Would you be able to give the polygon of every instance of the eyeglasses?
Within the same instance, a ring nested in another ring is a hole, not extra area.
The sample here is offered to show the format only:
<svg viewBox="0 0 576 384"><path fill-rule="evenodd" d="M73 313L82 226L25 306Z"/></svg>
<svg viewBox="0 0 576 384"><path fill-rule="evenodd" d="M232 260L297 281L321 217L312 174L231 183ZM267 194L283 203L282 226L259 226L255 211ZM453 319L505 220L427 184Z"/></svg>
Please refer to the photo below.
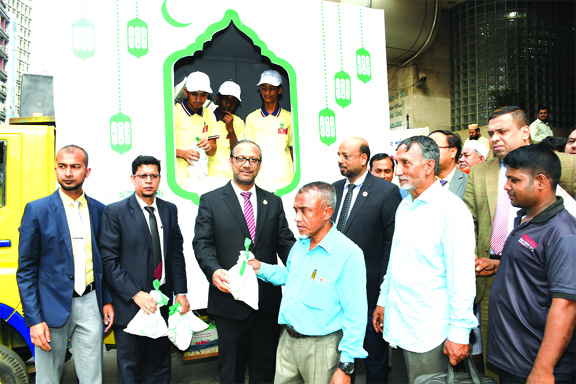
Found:
<svg viewBox="0 0 576 384"><path fill-rule="evenodd" d="M262 161L259 159L255 158L251 158L241 157L243 156L236 157L232 156L232 158L234 158L237 164L242 165L246 163L246 161L248 161L250 165L257 165Z"/></svg>
<svg viewBox="0 0 576 384"><path fill-rule="evenodd" d="M146 181L149 177L151 180L155 180L159 178L161 176L158 174L135 174L137 175L133 175L141 180Z"/></svg>
<svg viewBox="0 0 576 384"><path fill-rule="evenodd" d="M348 160L353 158L356 157L360 156L360 154L356 154L352 155L348 154L343 154L337 153L336 155L337 159L343 158L343 159L347 161Z"/></svg>
<svg viewBox="0 0 576 384"><path fill-rule="evenodd" d="M438 146L438 148L442 149L446 149L455 148L454 146Z"/></svg>

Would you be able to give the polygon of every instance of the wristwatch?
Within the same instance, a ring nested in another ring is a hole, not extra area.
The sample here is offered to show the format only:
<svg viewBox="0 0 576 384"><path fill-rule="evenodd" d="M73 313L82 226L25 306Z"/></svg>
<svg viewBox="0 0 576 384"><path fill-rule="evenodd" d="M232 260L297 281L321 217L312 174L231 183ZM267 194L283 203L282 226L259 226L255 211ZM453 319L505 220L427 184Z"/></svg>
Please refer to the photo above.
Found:
<svg viewBox="0 0 576 384"><path fill-rule="evenodd" d="M347 363L339 362L338 367L339 368L345 373L348 375L350 375L354 373L355 368L354 363L349 362Z"/></svg>

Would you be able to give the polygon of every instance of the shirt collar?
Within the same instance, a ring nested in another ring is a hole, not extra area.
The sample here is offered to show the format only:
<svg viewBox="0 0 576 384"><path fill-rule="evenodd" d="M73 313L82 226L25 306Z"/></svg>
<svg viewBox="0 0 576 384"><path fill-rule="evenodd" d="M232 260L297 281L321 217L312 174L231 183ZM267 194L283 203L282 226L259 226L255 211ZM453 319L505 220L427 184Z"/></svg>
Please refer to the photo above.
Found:
<svg viewBox="0 0 576 384"><path fill-rule="evenodd" d="M266 116L271 115L277 117L281 114L280 113L281 108L279 104L277 104L277 107L270 115L267 111L264 106L264 105L261 106L261 110L260 110L263 117L268 117Z"/></svg>
<svg viewBox="0 0 576 384"><path fill-rule="evenodd" d="M545 222L556 215L564 209L564 201L562 197L557 196L557 201L552 204L530 220L530 222L535 223L541 223ZM525 209L520 209L517 214L517 218L518 217L522 218L527 213Z"/></svg>
<svg viewBox="0 0 576 384"><path fill-rule="evenodd" d="M424 202L429 203L433 202L435 200L439 193L444 193L442 186L438 178L434 183L418 196L414 202L412 195L409 193L407 193L408 202L412 205L416 205L420 202Z"/></svg>
<svg viewBox="0 0 576 384"><path fill-rule="evenodd" d="M368 169L366 169L366 171L354 182L355 188L355 189L361 186L364 182L366 178L368 173ZM350 183L348 178L346 178L345 187L347 188Z"/></svg>
<svg viewBox="0 0 576 384"><path fill-rule="evenodd" d="M451 183L451 181L453 178L457 167L455 166L451 172L443 179L441 180L445 180L447 183ZM438 177L437 178L440 180Z"/></svg>
<svg viewBox="0 0 576 384"><path fill-rule="evenodd" d="M199 115L201 118L203 115L203 109L205 108L201 107L198 111L199 112L195 112L190 109L187 104L184 100L181 104L184 110L189 116L193 116L195 114Z"/></svg>
<svg viewBox="0 0 576 384"><path fill-rule="evenodd" d="M337 232L336 225L331 221L332 227L322 240L318 243L316 247L321 247L329 254L331 253L335 242L337 237ZM304 239L300 238L298 240L298 244L306 246L306 249L309 249L310 245L310 239L308 238Z"/></svg>
<svg viewBox="0 0 576 384"><path fill-rule="evenodd" d="M255 189L255 184L253 184L251 188L247 191L242 190L241 188L237 186L235 182L232 179L230 182L233 188L235 193L237 196L241 196L241 193L247 192L251 192L252 193L251 198L253 195L254 197L256 192Z"/></svg>
<svg viewBox="0 0 576 384"><path fill-rule="evenodd" d="M59 193L63 202L64 206L69 206L73 204L74 201L77 201L86 206L87 204L87 200L84 192L82 192L82 195L76 200L75 200L69 196L64 193L60 187L59 192Z"/></svg>
<svg viewBox="0 0 576 384"><path fill-rule="evenodd" d="M138 195L135 195L137 201L143 211L145 210L145 207L149 206L154 207L155 210L158 211L156 201L157 201L155 196L154 199L153 204L149 205L142 200Z"/></svg>

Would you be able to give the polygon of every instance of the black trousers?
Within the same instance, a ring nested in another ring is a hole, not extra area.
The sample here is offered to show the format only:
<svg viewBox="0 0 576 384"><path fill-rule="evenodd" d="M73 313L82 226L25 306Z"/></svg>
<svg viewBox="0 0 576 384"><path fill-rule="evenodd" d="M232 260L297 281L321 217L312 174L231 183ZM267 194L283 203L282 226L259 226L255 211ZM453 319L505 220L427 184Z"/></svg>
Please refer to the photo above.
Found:
<svg viewBox="0 0 576 384"><path fill-rule="evenodd" d="M113 325L117 352L118 383L149 383L151 384L170 383L171 367L171 343L167 336L156 339L131 334L124 332L125 326Z"/></svg>
<svg viewBox="0 0 576 384"><path fill-rule="evenodd" d="M245 369L248 365L249 373L249 383L273 383L274 379L276 359L276 352L278 344L280 329L276 315L272 316L267 316L258 311L252 311L248 318L240 321L219 316L214 316L218 334L218 359L221 383L245 383Z"/></svg>

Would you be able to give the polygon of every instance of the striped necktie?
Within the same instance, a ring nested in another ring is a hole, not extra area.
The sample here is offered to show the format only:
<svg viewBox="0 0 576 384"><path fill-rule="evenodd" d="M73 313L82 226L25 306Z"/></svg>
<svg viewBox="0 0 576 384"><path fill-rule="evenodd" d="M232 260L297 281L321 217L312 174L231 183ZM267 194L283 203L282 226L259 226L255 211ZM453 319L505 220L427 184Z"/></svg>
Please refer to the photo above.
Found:
<svg viewBox="0 0 576 384"><path fill-rule="evenodd" d="M255 221L253 209L251 202L250 203L251 192L242 192L241 194L244 198L244 214L245 218L250 234L253 244L255 240Z"/></svg>

